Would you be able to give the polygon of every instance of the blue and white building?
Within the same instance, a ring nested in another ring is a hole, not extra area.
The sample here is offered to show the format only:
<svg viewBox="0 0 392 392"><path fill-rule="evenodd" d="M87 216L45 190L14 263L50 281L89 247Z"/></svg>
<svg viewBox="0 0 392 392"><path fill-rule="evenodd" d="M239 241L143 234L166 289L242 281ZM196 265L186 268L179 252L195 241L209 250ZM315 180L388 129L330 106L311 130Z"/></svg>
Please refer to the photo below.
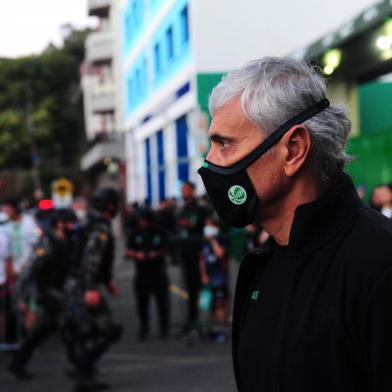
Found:
<svg viewBox="0 0 392 392"><path fill-rule="evenodd" d="M163 198L179 195L181 183L187 179L196 182L199 193L204 192L197 173L208 147L207 132L210 121L207 108L208 94L225 73L253 59L268 55L287 55L329 31L373 0L358 0L339 3L339 15L332 3L338 4L337 0L332 0L327 4L322 0L290 2L279 0L273 3L257 0L240 1L236 0L112 0L114 15L112 26L115 39L114 57L116 89L115 124L126 136L127 198L128 202L149 200L153 205Z"/></svg>
<svg viewBox="0 0 392 392"><path fill-rule="evenodd" d="M200 163L202 155L196 141L200 138L193 124L201 119L196 96L194 52L189 0L166 1L158 0L145 1L141 0L125 1L122 11L122 103L120 113L121 117L120 121L126 131L127 171L127 195L129 200L149 201L154 204L161 199L179 194L180 186L183 181L197 179L193 174ZM204 119L203 136L208 122Z"/></svg>

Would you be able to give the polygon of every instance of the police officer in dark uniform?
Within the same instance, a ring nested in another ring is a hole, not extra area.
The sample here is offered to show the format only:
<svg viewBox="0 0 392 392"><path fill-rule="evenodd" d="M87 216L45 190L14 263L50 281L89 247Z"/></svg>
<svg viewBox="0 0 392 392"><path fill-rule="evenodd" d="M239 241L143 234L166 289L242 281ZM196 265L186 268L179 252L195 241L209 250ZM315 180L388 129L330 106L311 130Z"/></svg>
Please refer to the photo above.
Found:
<svg viewBox="0 0 392 392"><path fill-rule="evenodd" d="M203 237L203 231L205 220L208 214L208 210L200 205L195 198L195 185L190 182L184 182L181 189L184 205L180 211L178 217L179 245L181 262L182 264L186 288L189 296L188 303L188 309L187 318L182 333L186 333L199 328L198 323L199 319L198 304L198 298L201 287L201 281L199 269L199 254Z"/></svg>
<svg viewBox="0 0 392 392"><path fill-rule="evenodd" d="M32 377L26 370L26 366L32 356L34 351L42 342L56 331L64 308L63 286L74 262L72 258L74 254L75 245L70 228L77 220L76 216L69 211L59 210L54 212L51 221L51 227L40 239L34 249L34 258L29 271L21 280L21 291L26 293L33 286L37 296L38 310L36 319L31 330L29 330L19 349L15 354L8 369L12 373L21 380L27 380ZM22 302L20 306L27 309L27 305Z"/></svg>
<svg viewBox="0 0 392 392"><path fill-rule="evenodd" d="M139 229L134 232L128 239L127 250L127 256L133 258L136 264L136 273L134 284L137 306L138 315L140 324L139 333L139 340L145 340L150 332L149 317L149 300L151 295L154 296L157 304L160 327L160 336L163 340L168 336L169 328L169 307L168 280L165 265L165 257L167 253L167 238L163 230L154 224L154 216L152 211L146 208L139 214Z"/></svg>
<svg viewBox="0 0 392 392"><path fill-rule="evenodd" d="M102 290L103 286L111 294L116 294L117 290L112 280L112 274L114 258L114 239L111 227L111 221L118 211L119 199L117 191L111 188L102 188L93 194L91 202L91 210L86 225L82 230L82 234L80 254L80 267L68 286L67 292L69 300L68 309L63 328L63 339L67 345L68 353L75 368L75 391L85 391L102 390L108 386L105 384L95 381L95 364L111 343L120 339L123 327L113 322L112 315Z"/></svg>

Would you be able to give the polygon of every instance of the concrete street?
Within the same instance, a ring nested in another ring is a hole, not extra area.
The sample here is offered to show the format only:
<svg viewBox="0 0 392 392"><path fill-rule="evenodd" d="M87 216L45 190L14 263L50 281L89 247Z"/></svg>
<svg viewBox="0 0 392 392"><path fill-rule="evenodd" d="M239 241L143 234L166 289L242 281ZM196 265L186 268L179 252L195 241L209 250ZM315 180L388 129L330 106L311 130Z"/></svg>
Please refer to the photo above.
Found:
<svg viewBox="0 0 392 392"><path fill-rule="evenodd" d="M172 307L172 336L166 341L162 341L157 338L158 333L156 323L152 321L152 334L148 342L137 342L137 323L132 285L133 265L129 262L119 262L116 269L117 282L120 289L120 296L111 302L117 319L122 322L125 328L125 333L120 343L113 345L100 362L100 380L110 383L112 391L159 392L230 392L235 390L231 361L230 343L218 343L197 339L192 341L179 339L174 336L185 313L185 305L179 267L170 267L170 280L174 288L171 295ZM28 369L36 376L31 382L25 383L19 382L3 370L9 356L0 352L0 390L6 392L59 392L72 391L72 382L66 375L67 365L63 349L57 338L53 338L44 345L35 356ZM155 305L151 304L151 314L155 314Z"/></svg>

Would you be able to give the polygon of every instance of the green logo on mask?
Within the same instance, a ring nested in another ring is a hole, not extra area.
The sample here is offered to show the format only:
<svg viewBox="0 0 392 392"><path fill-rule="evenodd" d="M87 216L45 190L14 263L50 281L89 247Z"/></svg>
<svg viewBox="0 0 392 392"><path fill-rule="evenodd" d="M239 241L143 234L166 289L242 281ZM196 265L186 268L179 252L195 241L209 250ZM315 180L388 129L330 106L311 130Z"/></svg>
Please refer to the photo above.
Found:
<svg viewBox="0 0 392 392"><path fill-rule="evenodd" d="M242 186L236 185L234 185L229 189L228 194L229 199L233 204L240 205L244 203L247 199L247 194L245 190Z"/></svg>

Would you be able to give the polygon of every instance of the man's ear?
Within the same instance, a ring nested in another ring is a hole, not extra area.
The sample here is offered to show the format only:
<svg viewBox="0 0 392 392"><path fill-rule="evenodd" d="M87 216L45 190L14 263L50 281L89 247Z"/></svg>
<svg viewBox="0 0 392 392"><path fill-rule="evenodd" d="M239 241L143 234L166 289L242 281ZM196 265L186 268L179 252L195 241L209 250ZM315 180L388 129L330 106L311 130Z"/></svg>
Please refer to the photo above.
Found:
<svg viewBox="0 0 392 392"><path fill-rule="evenodd" d="M283 166L286 176L291 177L295 175L304 165L309 155L312 143L311 137L309 132L307 128L302 125L295 125L286 133L282 139L282 146L284 149L285 153Z"/></svg>

